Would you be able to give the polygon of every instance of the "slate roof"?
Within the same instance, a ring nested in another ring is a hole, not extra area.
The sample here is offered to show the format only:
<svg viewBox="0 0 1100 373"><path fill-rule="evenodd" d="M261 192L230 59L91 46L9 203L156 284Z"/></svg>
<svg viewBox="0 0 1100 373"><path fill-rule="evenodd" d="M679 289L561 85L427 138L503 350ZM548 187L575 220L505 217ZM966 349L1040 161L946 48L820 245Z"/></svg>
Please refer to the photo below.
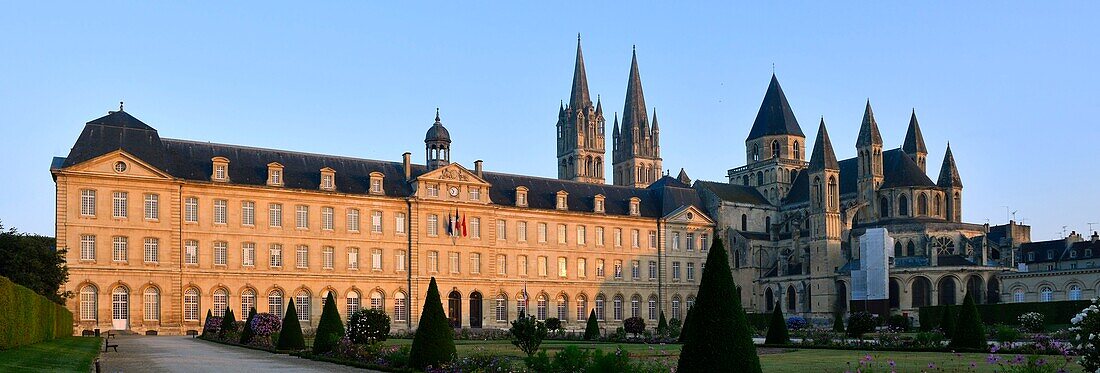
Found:
<svg viewBox="0 0 1100 373"><path fill-rule="evenodd" d="M924 172L920 170L919 166L899 148L883 151L884 173L882 188L917 186L922 187L936 187L937 185L930 180ZM858 158L848 158L838 162L840 173L840 195L844 195L858 192ZM808 172L800 172L792 183L791 188L784 200L786 204L809 202L809 191Z"/></svg>
<svg viewBox="0 0 1100 373"><path fill-rule="evenodd" d="M591 104L582 51L580 36L578 35L575 67L570 98L570 108L576 110L580 110L587 107Z"/></svg>
<svg viewBox="0 0 1100 373"><path fill-rule="evenodd" d="M828 169L839 170L839 166L823 119L823 117L820 122L818 132L809 163L809 171Z"/></svg>
<svg viewBox="0 0 1100 373"><path fill-rule="evenodd" d="M907 154L923 153L927 154L927 150L915 113L915 108L911 115L910 121L902 148Z"/></svg>
<svg viewBox="0 0 1100 373"><path fill-rule="evenodd" d="M157 168L164 169L165 161L160 146L161 141L157 131L124 111L116 111L87 123L65 161L63 167L68 167L119 149L125 149L132 154Z"/></svg>
<svg viewBox="0 0 1100 373"><path fill-rule="evenodd" d="M425 142L440 142L451 143L451 141L448 130L442 125L439 114L439 110L437 108L436 113L435 121L425 134Z"/></svg>
<svg viewBox="0 0 1100 373"><path fill-rule="evenodd" d="M1076 242L1067 248L1065 239L1025 243L1020 245L1021 261L1025 263L1049 263L1070 260L1097 258L1100 254L1100 241L1094 242L1087 238L1083 241ZM1029 260L1028 258L1028 253L1035 253L1035 260ZM1048 260L1047 251L1053 251L1053 258ZM1091 256L1086 256L1086 250L1091 250Z"/></svg>
<svg viewBox="0 0 1100 373"><path fill-rule="evenodd" d="M939 178L937 184L942 187L963 187L959 173L950 148L950 144L948 144L940 171Z"/></svg>
<svg viewBox="0 0 1100 373"><path fill-rule="evenodd" d="M698 180L694 183L698 187L704 188L712 193L720 199L724 201L760 205L770 205L767 199L754 187L727 183Z"/></svg>
<svg viewBox="0 0 1100 373"><path fill-rule="evenodd" d="M805 137L795 117L788 101L775 75L772 74L771 80L747 139L751 140L770 135L792 135Z"/></svg>
<svg viewBox="0 0 1100 373"><path fill-rule="evenodd" d="M881 146L883 143L880 132L874 117L872 109L868 100L865 108L865 112L858 136L856 146L861 147L872 145L872 144Z"/></svg>

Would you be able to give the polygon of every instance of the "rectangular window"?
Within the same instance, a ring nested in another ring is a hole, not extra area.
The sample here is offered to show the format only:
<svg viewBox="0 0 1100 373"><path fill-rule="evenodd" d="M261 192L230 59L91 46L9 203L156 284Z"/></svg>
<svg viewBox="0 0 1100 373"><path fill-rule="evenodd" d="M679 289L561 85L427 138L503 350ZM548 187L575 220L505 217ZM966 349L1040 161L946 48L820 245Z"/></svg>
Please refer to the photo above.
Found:
<svg viewBox="0 0 1100 373"><path fill-rule="evenodd" d="M613 236L614 246L619 247L623 246L622 245L622 229L620 228L616 228L615 227Z"/></svg>
<svg viewBox="0 0 1100 373"><path fill-rule="evenodd" d="M599 277L604 277L605 275L605 260L603 259L597 259L596 262L596 276Z"/></svg>
<svg viewBox="0 0 1100 373"><path fill-rule="evenodd" d="M241 210L241 224L244 226L255 226L255 202L251 201L242 201Z"/></svg>
<svg viewBox="0 0 1100 373"><path fill-rule="evenodd" d="M247 242L242 244L242 266L251 267L255 266L255 243Z"/></svg>
<svg viewBox="0 0 1100 373"><path fill-rule="evenodd" d="M308 268L308 246L302 245L298 245L296 249L296 267L302 269Z"/></svg>
<svg viewBox="0 0 1100 373"><path fill-rule="evenodd" d="M473 201L477 201L480 200L480 188L476 187L470 187L469 190L469 199Z"/></svg>
<svg viewBox="0 0 1100 373"><path fill-rule="evenodd" d="M219 181L224 181L226 178L226 166L220 164L215 166L215 179Z"/></svg>
<svg viewBox="0 0 1100 373"><path fill-rule="evenodd" d="M604 227L597 226L595 229L595 244L598 246L604 246L605 243L604 238Z"/></svg>
<svg viewBox="0 0 1100 373"><path fill-rule="evenodd" d="M346 217L346 229L351 232L358 232L360 228L360 223L359 210L353 208L347 210Z"/></svg>
<svg viewBox="0 0 1100 373"><path fill-rule="evenodd" d="M194 197L189 197L185 199L184 218L185 222L190 223L198 223L198 198Z"/></svg>
<svg viewBox="0 0 1100 373"><path fill-rule="evenodd" d="M157 263L159 260L159 239L155 238L144 238L144 261L148 263Z"/></svg>
<svg viewBox="0 0 1100 373"><path fill-rule="evenodd" d="M631 230L631 247L634 248L639 248L640 246L640 231L636 229L632 229L634 230Z"/></svg>
<svg viewBox="0 0 1100 373"><path fill-rule="evenodd" d="M378 271L382 271L382 256L383 254L382 249L372 249L371 256L372 270Z"/></svg>
<svg viewBox="0 0 1100 373"><path fill-rule="evenodd" d="M687 263L686 264L686 275L687 281L694 281L695 277L695 263L689 262Z"/></svg>
<svg viewBox="0 0 1100 373"><path fill-rule="evenodd" d="M309 213L308 206L302 205L297 205L295 217L296 217L296 228L301 229L308 229Z"/></svg>
<svg viewBox="0 0 1100 373"><path fill-rule="evenodd" d="M96 190L85 189L81 191L81 199L80 210L82 216L95 216L96 212Z"/></svg>
<svg viewBox="0 0 1100 373"><path fill-rule="evenodd" d="M469 226L470 236L472 238L480 238L480 218L471 218Z"/></svg>
<svg viewBox="0 0 1100 373"><path fill-rule="evenodd" d="M112 208L113 218L127 218L128 202L128 192L114 192L113 195Z"/></svg>
<svg viewBox="0 0 1100 373"><path fill-rule="evenodd" d="M323 175L322 177L322 181L321 185L322 189L330 190L334 188L333 176L331 175Z"/></svg>
<svg viewBox="0 0 1100 373"><path fill-rule="evenodd" d="M518 221L517 224L517 240L520 242L527 242L527 221Z"/></svg>
<svg viewBox="0 0 1100 373"><path fill-rule="evenodd" d="M709 235L705 233L702 233L700 237L700 251L702 252L706 252L708 248Z"/></svg>
<svg viewBox="0 0 1100 373"><path fill-rule="evenodd" d="M497 220L497 239L500 240L506 240L507 238L506 221L504 220Z"/></svg>
<svg viewBox="0 0 1100 373"><path fill-rule="evenodd" d="M270 180L272 185L281 185L282 183L282 171L280 170L270 170Z"/></svg>
<svg viewBox="0 0 1100 373"><path fill-rule="evenodd" d="M622 279L623 275L622 272L622 265L623 265L621 260L615 260L614 263L614 278L617 279Z"/></svg>
<svg viewBox="0 0 1100 373"><path fill-rule="evenodd" d="M578 225L577 228L577 236L576 240L578 245L586 245L586 227L582 225Z"/></svg>
<svg viewBox="0 0 1100 373"><path fill-rule="evenodd" d="M635 260L631 262L631 271L632 279L636 281L640 279L640 262L636 260Z"/></svg>
<svg viewBox="0 0 1100 373"><path fill-rule="evenodd" d="M567 277L567 259L564 257L559 257L558 260L558 276L563 278Z"/></svg>
<svg viewBox="0 0 1100 373"><path fill-rule="evenodd" d="M395 256L395 272L404 272L406 264L407 259L406 258L406 252L403 250L397 250Z"/></svg>
<svg viewBox="0 0 1100 373"><path fill-rule="evenodd" d="M497 254L497 261L498 275L507 275L507 256L503 254Z"/></svg>
<svg viewBox="0 0 1100 373"><path fill-rule="evenodd" d="M450 273L460 273L460 256L458 252L449 252L450 266Z"/></svg>
<svg viewBox="0 0 1100 373"><path fill-rule="evenodd" d="M348 248L347 256L348 256L347 268L350 270L356 270L359 268L358 255L358 248Z"/></svg>
<svg viewBox="0 0 1100 373"><path fill-rule="evenodd" d="M406 227L406 222L405 221L406 217L404 213L395 213L395 232L398 234L404 234Z"/></svg>
<svg viewBox="0 0 1100 373"><path fill-rule="evenodd" d="M548 265L547 261L548 261L547 257L543 256L539 256L537 259L537 265L538 275L543 277L547 276L548 270Z"/></svg>
<svg viewBox="0 0 1100 373"><path fill-rule="evenodd" d="M671 249L675 251L681 250L680 249L680 241L681 237L680 232L673 232L671 240Z"/></svg>
<svg viewBox="0 0 1100 373"><path fill-rule="evenodd" d="M331 207L321 207L322 229L325 230L334 230L334 209Z"/></svg>
<svg viewBox="0 0 1100 373"><path fill-rule="evenodd" d="M144 214L146 220L159 220L159 195L155 194L146 194L144 197Z"/></svg>
<svg viewBox="0 0 1100 373"><path fill-rule="evenodd" d="M438 255L438 251L428 251L428 265L429 271L434 272L438 272L439 270Z"/></svg>
<svg viewBox="0 0 1100 373"><path fill-rule="evenodd" d="M270 203L269 206L269 227L282 227L282 204L276 203Z"/></svg>
<svg viewBox="0 0 1100 373"><path fill-rule="evenodd" d="M383 193L382 192L382 179L372 178L371 183L371 192L377 194Z"/></svg>
<svg viewBox="0 0 1100 373"><path fill-rule="evenodd" d="M322 269L333 269L334 255L334 247L329 246L325 246L322 250Z"/></svg>
<svg viewBox="0 0 1100 373"><path fill-rule="evenodd" d="M471 253L471 266L470 271L474 274L480 274L481 262L481 253Z"/></svg>
<svg viewBox="0 0 1100 373"><path fill-rule="evenodd" d="M227 242L217 241L213 243L214 259L214 265L219 265L223 266L227 264Z"/></svg>
<svg viewBox="0 0 1100 373"><path fill-rule="evenodd" d="M583 278L587 277L587 273L586 258L578 258L577 261L577 272L578 277Z"/></svg>
<svg viewBox="0 0 1100 373"><path fill-rule="evenodd" d="M527 204L527 197L526 193L517 193L517 205L520 206L526 206Z"/></svg>
<svg viewBox="0 0 1100 373"><path fill-rule="evenodd" d="M648 266L649 280L655 280L657 277L657 262L655 261L649 261Z"/></svg>
<svg viewBox="0 0 1100 373"><path fill-rule="evenodd" d="M80 256L81 260L95 260L95 252L96 236L92 235L81 235L81 247Z"/></svg>
<svg viewBox="0 0 1100 373"><path fill-rule="evenodd" d="M537 228L537 234L538 242L541 243L546 243L547 241L547 227L546 223L538 223Z"/></svg>
<svg viewBox="0 0 1100 373"><path fill-rule="evenodd" d="M687 233L686 236L686 250L689 252L693 252L695 248L695 237L694 233Z"/></svg>
<svg viewBox="0 0 1100 373"><path fill-rule="evenodd" d="M654 231L649 231L649 248L654 249L657 247L657 239L656 232Z"/></svg>
<svg viewBox="0 0 1100 373"><path fill-rule="evenodd" d="M371 229L372 233L382 233L383 229L382 221L383 217L383 213L380 211L372 211L372 219L371 223L372 227Z"/></svg>
<svg viewBox="0 0 1100 373"><path fill-rule="evenodd" d="M567 226L563 224L559 224L558 226L557 233L557 240L558 244L566 244L567 242Z"/></svg>
<svg viewBox="0 0 1100 373"><path fill-rule="evenodd" d="M269 252L269 266L272 268L282 268L282 244L271 244Z"/></svg>
<svg viewBox="0 0 1100 373"><path fill-rule="evenodd" d="M679 262L672 262L672 279L675 281L679 281L681 276L681 263Z"/></svg>
<svg viewBox="0 0 1100 373"><path fill-rule="evenodd" d="M438 215L432 214L427 215L427 223L426 225L427 235L434 237L438 235Z"/></svg>
<svg viewBox="0 0 1100 373"><path fill-rule="evenodd" d="M112 248L112 261L117 262L126 262L128 254L127 255L128 247L128 237L122 236L113 237Z"/></svg>
<svg viewBox="0 0 1100 373"><path fill-rule="evenodd" d="M214 224L227 224L227 201L225 200L218 199L214 201Z"/></svg>
<svg viewBox="0 0 1100 373"><path fill-rule="evenodd" d="M527 276L529 272L528 271L528 257L525 255L518 255L518 268L519 274L523 276Z"/></svg>
<svg viewBox="0 0 1100 373"><path fill-rule="evenodd" d="M439 186L436 184L428 184L427 187L427 193L429 197L438 197L439 195Z"/></svg>

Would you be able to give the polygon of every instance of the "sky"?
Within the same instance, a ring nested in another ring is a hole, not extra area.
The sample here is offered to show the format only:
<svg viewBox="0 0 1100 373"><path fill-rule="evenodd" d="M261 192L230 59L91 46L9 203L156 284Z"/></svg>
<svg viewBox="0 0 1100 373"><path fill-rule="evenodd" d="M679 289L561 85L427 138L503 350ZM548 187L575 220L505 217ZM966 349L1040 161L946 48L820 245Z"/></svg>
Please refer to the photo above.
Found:
<svg viewBox="0 0 1100 373"><path fill-rule="evenodd" d="M1100 176L1095 167L1100 131L1099 2L647 2L403 2L399 8L383 2L182 2L13 2L0 15L0 135L0 218L5 226L45 235L54 235L55 186L48 171L52 156L66 156L86 123L125 103L125 110L158 130L165 137L397 161L406 150L422 163L423 137L438 107L452 138L452 159L468 167L481 158L489 171L556 177L554 134L558 104L569 96L578 32L582 35L590 92L603 98L606 113L622 112L632 46L636 46L646 102L660 117L663 165L675 175L683 167L693 179L723 181L727 170L745 164L744 142L774 69L808 139L815 138L818 119L824 118L839 159L852 157L865 102L870 99L887 149L901 146L911 110L915 109L929 150L928 172L934 181L949 141L965 186L963 216L967 222L1002 224L1012 217L1032 226L1032 240L1055 239L1100 221Z"/></svg>

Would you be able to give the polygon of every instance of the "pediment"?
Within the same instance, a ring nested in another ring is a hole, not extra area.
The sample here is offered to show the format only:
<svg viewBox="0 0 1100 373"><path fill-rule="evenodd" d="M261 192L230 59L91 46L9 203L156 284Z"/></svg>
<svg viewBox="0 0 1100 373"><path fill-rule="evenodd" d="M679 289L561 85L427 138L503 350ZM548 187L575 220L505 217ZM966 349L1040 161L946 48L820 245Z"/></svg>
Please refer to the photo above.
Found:
<svg viewBox="0 0 1100 373"><path fill-rule="evenodd" d="M685 205L666 215L665 220L671 223L676 223L687 224L691 223L704 224L714 224L714 221L701 210L694 206L689 205Z"/></svg>
<svg viewBox="0 0 1100 373"><path fill-rule="evenodd" d="M120 177L149 178L152 179L173 179L170 175L152 166L129 153L122 150L117 150L78 164L66 168L66 172L101 175L108 175ZM125 165L121 167L122 171L117 170L116 166L120 164Z"/></svg>
<svg viewBox="0 0 1100 373"><path fill-rule="evenodd" d="M491 185L486 181L467 169L456 163L452 163L445 166L425 173L417 177L417 181L437 181L452 184L482 186L487 187Z"/></svg>

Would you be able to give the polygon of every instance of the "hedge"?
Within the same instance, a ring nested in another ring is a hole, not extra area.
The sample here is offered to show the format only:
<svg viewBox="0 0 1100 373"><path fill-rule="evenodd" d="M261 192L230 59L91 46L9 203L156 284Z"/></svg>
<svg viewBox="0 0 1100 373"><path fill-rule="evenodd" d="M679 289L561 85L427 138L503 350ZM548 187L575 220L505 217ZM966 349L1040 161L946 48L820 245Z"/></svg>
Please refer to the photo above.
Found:
<svg viewBox="0 0 1100 373"><path fill-rule="evenodd" d="M16 347L73 335L73 314L62 305L55 303L25 287L11 282L8 278L0 276L0 351Z"/></svg>
<svg viewBox="0 0 1100 373"><path fill-rule="evenodd" d="M1048 324L1069 324L1071 319L1083 309L1089 306L1090 300L1081 300L1079 301L1062 301L1040 302L1014 303L984 304L976 306L981 319L984 324L995 324L1014 325L1018 324L1018 316L1028 312L1038 312L1044 315ZM927 331L939 326L945 306L927 306L919 308L920 329Z"/></svg>

